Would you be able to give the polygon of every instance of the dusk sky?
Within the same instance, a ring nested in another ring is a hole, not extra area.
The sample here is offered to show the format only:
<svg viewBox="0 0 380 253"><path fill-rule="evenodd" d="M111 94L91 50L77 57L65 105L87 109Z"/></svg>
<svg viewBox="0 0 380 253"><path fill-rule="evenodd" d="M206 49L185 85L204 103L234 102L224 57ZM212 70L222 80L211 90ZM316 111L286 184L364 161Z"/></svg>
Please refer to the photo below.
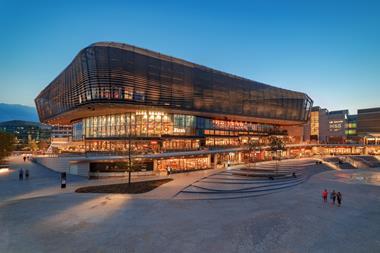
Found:
<svg viewBox="0 0 380 253"><path fill-rule="evenodd" d="M353 113L358 109L370 107L380 107L380 1L272 1L268 0L252 1L104 1L8 1L0 0L0 25L1 29L0 50L0 102L17 104L34 105L34 99L71 61L82 48L99 41L112 41L126 43L156 51L230 73L283 88L305 92L314 100L314 104L331 110L348 109Z"/></svg>

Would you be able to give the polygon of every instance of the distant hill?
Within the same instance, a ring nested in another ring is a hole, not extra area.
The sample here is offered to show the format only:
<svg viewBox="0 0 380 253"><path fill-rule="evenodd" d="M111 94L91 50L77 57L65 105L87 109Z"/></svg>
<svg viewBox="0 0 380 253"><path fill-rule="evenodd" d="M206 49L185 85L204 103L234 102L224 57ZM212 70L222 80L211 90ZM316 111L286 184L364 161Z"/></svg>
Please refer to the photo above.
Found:
<svg viewBox="0 0 380 253"><path fill-rule="evenodd" d="M37 112L35 107L28 106L17 104L12 104L0 103L0 122L13 120L17 120L30 121L39 122L39 120Z"/></svg>

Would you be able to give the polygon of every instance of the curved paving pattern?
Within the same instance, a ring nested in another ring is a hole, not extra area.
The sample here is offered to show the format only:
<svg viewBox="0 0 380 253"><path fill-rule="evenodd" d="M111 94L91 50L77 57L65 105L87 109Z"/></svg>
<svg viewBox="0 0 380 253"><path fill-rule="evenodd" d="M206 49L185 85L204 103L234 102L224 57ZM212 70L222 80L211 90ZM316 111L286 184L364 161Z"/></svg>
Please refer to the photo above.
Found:
<svg viewBox="0 0 380 253"><path fill-rule="evenodd" d="M175 197L179 199L203 199L207 200L214 199L222 199L241 198L257 196L268 194L295 186L305 181L309 177L317 171L311 169L315 164L315 159L303 159L301 160L287 160L281 161L276 170L276 162L266 162L258 164L255 168L247 168L244 166L240 166L210 175L195 182L179 192ZM297 177L292 177L294 172ZM271 180L270 176L274 177Z"/></svg>

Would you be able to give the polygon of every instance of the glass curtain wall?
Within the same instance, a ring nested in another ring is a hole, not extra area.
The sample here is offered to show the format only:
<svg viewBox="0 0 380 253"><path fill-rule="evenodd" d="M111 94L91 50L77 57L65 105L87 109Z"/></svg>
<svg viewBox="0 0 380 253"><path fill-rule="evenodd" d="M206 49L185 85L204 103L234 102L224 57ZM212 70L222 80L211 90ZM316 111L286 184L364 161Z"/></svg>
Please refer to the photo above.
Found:
<svg viewBox="0 0 380 253"><path fill-rule="evenodd" d="M180 136L194 136L213 135L234 136L279 133L279 127L275 125L259 124L255 123L217 120L202 118L189 115L169 114L161 112L138 111L130 113L96 116L86 118L79 122L73 124L73 139L77 140L82 139L83 136L88 139L107 138L111 137L114 138L129 136L130 131L132 136L141 137L149 137Z"/></svg>
<svg viewBox="0 0 380 253"><path fill-rule="evenodd" d="M80 122L73 124L73 139L80 140L83 134L87 138L93 138L124 137L129 136L129 130L132 136L145 137L161 137L167 135L189 136L212 135L228 135L232 136L247 135L258 133L275 133L279 131L278 126L252 123L215 120L202 118L189 115L169 114L158 112L141 112L137 111L132 113L118 114L89 117ZM196 132L196 129L204 129L204 132Z"/></svg>
<svg viewBox="0 0 380 253"><path fill-rule="evenodd" d="M195 135L195 117L188 115L167 114L159 112L135 112L133 113L119 114L111 115L97 116L86 118L83 120L86 138L96 138L119 137L131 136L152 137L159 137L165 135Z"/></svg>

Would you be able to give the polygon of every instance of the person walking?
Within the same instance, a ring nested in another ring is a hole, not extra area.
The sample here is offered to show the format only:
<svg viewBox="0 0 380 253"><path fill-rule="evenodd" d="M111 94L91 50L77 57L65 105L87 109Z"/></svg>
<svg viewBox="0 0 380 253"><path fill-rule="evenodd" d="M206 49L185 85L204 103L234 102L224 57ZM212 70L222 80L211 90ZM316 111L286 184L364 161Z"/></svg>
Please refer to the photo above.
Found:
<svg viewBox="0 0 380 253"><path fill-rule="evenodd" d="M323 202L326 203L327 202L328 192L326 188L322 193Z"/></svg>
<svg viewBox="0 0 380 253"><path fill-rule="evenodd" d="M330 194L330 198L332 201L332 205L335 205L336 197L336 193L334 189Z"/></svg>
<svg viewBox="0 0 380 253"><path fill-rule="evenodd" d="M23 156L23 160L25 163L26 159L26 156Z"/></svg>
<svg viewBox="0 0 380 253"><path fill-rule="evenodd" d="M29 171L27 168L25 171L25 179L29 179Z"/></svg>
<svg viewBox="0 0 380 253"><path fill-rule="evenodd" d="M337 199L338 205L340 208L342 200L342 195L339 191L337 194Z"/></svg>
<svg viewBox="0 0 380 253"><path fill-rule="evenodd" d="M23 180L23 175L24 173L22 167L19 171L19 180Z"/></svg>

